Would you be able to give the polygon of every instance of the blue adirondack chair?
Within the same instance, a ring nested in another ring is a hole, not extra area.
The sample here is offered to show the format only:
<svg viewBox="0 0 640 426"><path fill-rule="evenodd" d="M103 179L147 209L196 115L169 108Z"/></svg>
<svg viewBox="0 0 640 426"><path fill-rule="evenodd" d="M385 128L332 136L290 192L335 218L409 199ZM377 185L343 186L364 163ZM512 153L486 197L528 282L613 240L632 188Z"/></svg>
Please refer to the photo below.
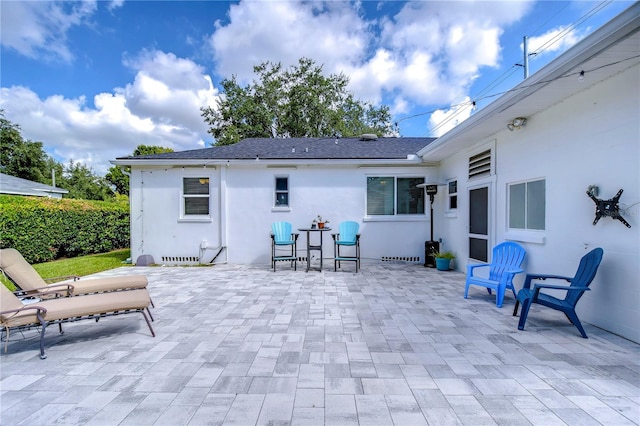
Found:
<svg viewBox="0 0 640 426"><path fill-rule="evenodd" d="M271 262L274 273L276 269L276 261L290 261L294 267L294 270L297 270L297 241L299 234L295 233L292 233L292 225L288 222L276 222L272 224L271 238L272 244L272 255ZM282 250L277 251L277 249L286 247L291 248L282 253Z"/></svg>
<svg viewBox="0 0 640 426"><path fill-rule="evenodd" d="M575 276L569 277L554 275L547 275L527 274L523 288L518 292L513 316L517 315L518 306L522 302L522 309L518 326L518 330L523 330L531 304L536 303L563 312L572 324L577 327L583 338L588 338L575 311L576 305L595 277L603 256L603 248L596 248L582 257ZM568 281L571 285L557 285L537 283L531 288L531 280L546 280L553 279ZM542 289L564 290L567 294L563 300L541 292Z"/></svg>
<svg viewBox="0 0 640 426"><path fill-rule="evenodd" d="M524 259L526 252L522 246L514 242L504 242L494 247L491 263L468 265L467 270L464 298L468 298L468 293L470 285L475 285L486 287L490 295L492 290L496 290L496 305L498 308L502 307L504 297L506 289L510 289L513 293L515 298L516 295L512 280L516 274L524 272L520 267ZM474 276L475 270L483 267L489 267L489 274L488 278Z"/></svg>
<svg viewBox="0 0 640 426"><path fill-rule="evenodd" d="M358 272L358 268L360 265L360 234L358 234L359 228L359 223L352 221L346 221L339 224L338 234L331 234L334 241L334 270L337 271L337 267L339 267L341 261L354 261L356 266L356 272ZM340 246L355 247L355 252L350 255L345 255L340 253Z"/></svg>

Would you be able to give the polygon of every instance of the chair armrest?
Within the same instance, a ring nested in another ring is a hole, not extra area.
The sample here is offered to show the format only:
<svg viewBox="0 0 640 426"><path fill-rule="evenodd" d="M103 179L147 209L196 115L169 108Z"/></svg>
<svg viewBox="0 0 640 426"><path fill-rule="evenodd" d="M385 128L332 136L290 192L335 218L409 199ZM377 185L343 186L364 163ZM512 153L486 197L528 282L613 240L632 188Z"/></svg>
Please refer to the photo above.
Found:
<svg viewBox="0 0 640 426"><path fill-rule="evenodd" d="M52 283L60 281L69 279L73 279L73 281L76 281L80 279L80 276L74 275L66 275L68 276L63 276L47 278L43 279L46 282L50 282Z"/></svg>
<svg viewBox="0 0 640 426"><path fill-rule="evenodd" d="M21 297L27 296L30 297L43 296L52 295L56 295L56 297L63 297L70 296L74 290L74 286L71 284L53 284L47 287L32 289L34 290L18 290L13 292L16 296Z"/></svg>
<svg viewBox="0 0 640 426"><path fill-rule="evenodd" d="M47 310L47 309L43 307L36 305L26 305L22 307L21 308L3 311L0 311L0 315L3 315L11 313L18 313L27 310L37 310L41 311L46 314Z"/></svg>
<svg viewBox="0 0 640 426"><path fill-rule="evenodd" d="M467 273L468 275L472 275L473 270L477 268L490 266L490 264L484 263L485 264L481 264L467 265Z"/></svg>
<svg viewBox="0 0 640 426"><path fill-rule="evenodd" d="M568 290L575 290L586 291L590 290L590 288L585 286L569 286L561 285L545 284L537 283L539 284L534 284L534 288L547 289Z"/></svg>
<svg viewBox="0 0 640 426"><path fill-rule="evenodd" d="M539 283L534 285L534 291L533 300L536 301L540 292L540 290L545 289L561 290L568 291L590 291L590 288L585 286L567 286L561 285L543 284Z"/></svg>
<svg viewBox="0 0 640 426"><path fill-rule="evenodd" d="M553 279L564 280L570 283L573 278L564 276L554 275L529 274L527 274L524 281L523 288L530 289L532 280L540 280Z"/></svg>

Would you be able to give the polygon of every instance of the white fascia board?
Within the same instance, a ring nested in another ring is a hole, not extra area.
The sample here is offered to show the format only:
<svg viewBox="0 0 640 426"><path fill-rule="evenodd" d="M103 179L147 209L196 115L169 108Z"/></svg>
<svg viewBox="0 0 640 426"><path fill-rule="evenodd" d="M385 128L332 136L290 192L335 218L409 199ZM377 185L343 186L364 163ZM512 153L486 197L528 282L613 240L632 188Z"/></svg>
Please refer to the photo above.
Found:
<svg viewBox="0 0 640 426"><path fill-rule="evenodd" d="M378 166L382 165L401 166L412 165L410 166L425 165L419 155L408 159L374 159L370 160L364 159L313 159L309 160L299 159L284 159L280 160L262 159L244 159L240 160L234 159L230 160L220 159L211 160L201 159L197 160L157 159L122 159L110 160L111 164L119 166L130 166L143 167L147 166L174 167L189 166L194 167L213 166L241 165L245 166L258 164L268 166L323 166L352 165L356 166L369 165Z"/></svg>

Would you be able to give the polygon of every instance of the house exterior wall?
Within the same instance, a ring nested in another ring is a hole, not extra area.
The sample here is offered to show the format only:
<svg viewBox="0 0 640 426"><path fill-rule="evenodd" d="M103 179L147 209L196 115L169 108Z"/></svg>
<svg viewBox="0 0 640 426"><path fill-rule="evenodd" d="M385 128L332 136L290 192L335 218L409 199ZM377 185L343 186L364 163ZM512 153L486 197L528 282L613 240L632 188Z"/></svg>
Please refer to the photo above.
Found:
<svg viewBox="0 0 640 426"><path fill-rule="evenodd" d="M590 291L585 294L578 305L578 315L582 320L640 343L640 219L640 129L637 121L640 116L640 90L639 67L635 66L609 80L599 83L553 107L528 118L526 127L512 132L504 130L441 162L440 175L441 179L458 178L458 210L452 213L445 212L446 193L438 194L436 219L440 214L444 216L440 227L436 221L436 235L443 236L446 247L457 252L459 269L464 270L468 257L468 189L478 182L467 178L468 158L477 151L493 146L494 175L483 180L490 185L490 246L505 240L515 240L527 248L526 272L574 276L580 257L595 247L604 248L604 258ZM508 184L538 178L546 179L546 211L544 231L509 231L508 226ZM608 199L624 188L620 203L621 213L632 226L629 230L619 221L604 216L594 227L595 204L585 193L589 185L598 185L600 193L597 198ZM515 288L523 281L520 276Z"/></svg>
<svg viewBox="0 0 640 426"><path fill-rule="evenodd" d="M156 263L185 264L198 264L197 258L204 254L208 256L211 249L206 253L201 253L201 243L205 240L208 247L215 248L221 244L220 230L218 224L221 218L220 203L220 168L166 168L148 167L146 168L132 168L130 183L131 233L131 252L133 261L143 254L152 255ZM210 210L211 218L202 220L185 219L181 214L182 202L182 177L210 178Z"/></svg>
<svg viewBox="0 0 640 426"><path fill-rule="evenodd" d="M203 263L210 262L221 246L225 247L223 254L217 261L244 264L269 264L271 253L270 230L274 221L289 221L295 229L309 226L318 214L330 220L329 224L336 232L340 221L353 220L360 224L362 261L379 261L384 257L397 257L411 259L416 262L424 262L424 241L429 238L428 205L426 214L390 217L366 217L366 198L367 176L428 177L429 168L419 165L408 167L360 167L353 165L335 165L271 166L266 162L244 165L238 162L227 165L206 168L167 168L133 167L131 181L132 259L144 254L152 255L156 263L178 264L185 263L199 263L192 257L200 257ZM188 221L180 218L182 176L209 177L211 184L211 219L206 221ZM274 208L275 192L275 177L284 177L289 179L290 201L289 208ZM322 236L325 262L333 258L333 246L329 231ZM306 233L302 232L299 238L298 256L306 256ZM312 233L311 237L316 244L319 235ZM201 250L202 240L206 240L206 249Z"/></svg>

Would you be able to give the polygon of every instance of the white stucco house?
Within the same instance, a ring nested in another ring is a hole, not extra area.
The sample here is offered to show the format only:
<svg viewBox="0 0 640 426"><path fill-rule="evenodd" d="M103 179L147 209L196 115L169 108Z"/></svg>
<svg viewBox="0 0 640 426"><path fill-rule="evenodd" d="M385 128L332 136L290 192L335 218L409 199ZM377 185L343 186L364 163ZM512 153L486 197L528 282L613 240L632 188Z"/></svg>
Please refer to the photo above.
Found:
<svg viewBox="0 0 640 426"><path fill-rule="evenodd" d="M603 247L605 256L591 290L578 305L578 314L585 321L640 343L640 106L640 3L635 4L526 80L440 138L352 139L247 139L233 146L115 159L112 164L131 166L132 257L150 253L157 263L191 263L216 261L269 264L270 258L270 224L283 219L298 227L307 227L318 214L328 218L333 226L344 220L355 220L361 224L363 268L367 261L399 260L424 263L424 243L431 238L428 197L415 184L440 182L434 205L434 239L442 239L442 248L456 252L459 271L469 263L490 259L492 246L504 240L517 241L527 249L525 269L529 272L573 275L581 256L594 247ZM623 188L618 210L631 227L607 216L594 223L596 208L587 191L600 199L611 199ZM325 258L332 256L331 241L325 240ZM305 248L303 240L297 250L302 256Z"/></svg>

